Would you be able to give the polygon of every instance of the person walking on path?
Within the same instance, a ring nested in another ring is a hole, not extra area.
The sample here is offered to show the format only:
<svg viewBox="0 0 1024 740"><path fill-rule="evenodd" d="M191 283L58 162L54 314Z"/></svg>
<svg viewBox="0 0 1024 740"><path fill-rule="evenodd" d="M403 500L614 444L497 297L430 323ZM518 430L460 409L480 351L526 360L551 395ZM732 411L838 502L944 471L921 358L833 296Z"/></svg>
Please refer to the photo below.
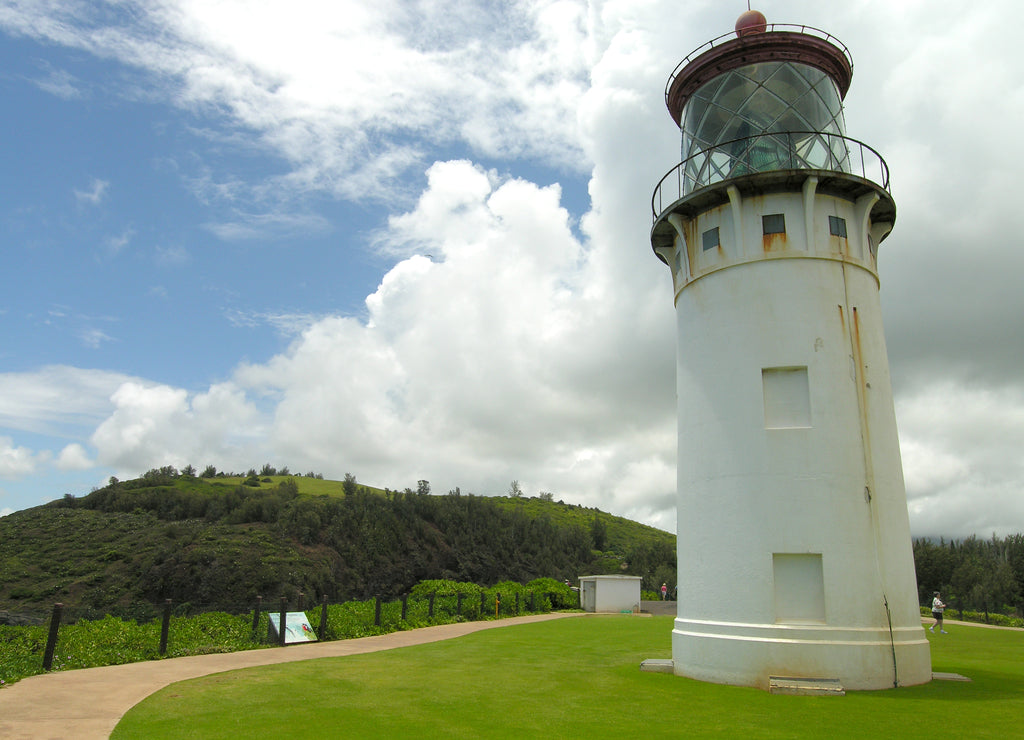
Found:
<svg viewBox="0 0 1024 740"><path fill-rule="evenodd" d="M931 632L935 633L935 626L939 627L940 633L944 634L948 634L943 628L943 612L946 606L940 599L940 592L936 591L934 594L932 605L932 615L936 622L929 628Z"/></svg>
<svg viewBox="0 0 1024 740"><path fill-rule="evenodd" d="M667 598L667 584L663 583L661 587L661 598L664 602Z"/></svg>

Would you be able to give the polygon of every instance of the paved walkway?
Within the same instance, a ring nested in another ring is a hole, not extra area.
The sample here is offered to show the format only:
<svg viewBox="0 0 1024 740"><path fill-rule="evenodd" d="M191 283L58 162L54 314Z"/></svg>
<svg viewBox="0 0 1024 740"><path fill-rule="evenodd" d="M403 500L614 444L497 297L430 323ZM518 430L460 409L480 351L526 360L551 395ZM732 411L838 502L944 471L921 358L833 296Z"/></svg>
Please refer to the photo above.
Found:
<svg viewBox="0 0 1024 740"><path fill-rule="evenodd" d="M235 669L320 658L353 655L444 640L488 629L573 616L579 613L554 613L496 620L441 625L371 637L209 655L193 656L50 673L29 677L0 690L0 739L9 740L106 740L122 716L133 706L154 692L174 682Z"/></svg>

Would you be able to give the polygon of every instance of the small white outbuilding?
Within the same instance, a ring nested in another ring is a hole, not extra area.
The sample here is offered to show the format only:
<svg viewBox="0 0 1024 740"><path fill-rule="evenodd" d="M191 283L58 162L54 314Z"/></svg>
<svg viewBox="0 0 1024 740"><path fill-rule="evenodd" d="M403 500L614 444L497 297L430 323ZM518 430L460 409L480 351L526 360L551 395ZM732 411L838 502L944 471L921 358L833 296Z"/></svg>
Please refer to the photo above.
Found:
<svg viewBox="0 0 1024 740"><path fill-rule="evenodd" d="M641 577L621 575L593 575L579 578L582 609L587 612L608 612L639 611L641 599Z"/></svg>

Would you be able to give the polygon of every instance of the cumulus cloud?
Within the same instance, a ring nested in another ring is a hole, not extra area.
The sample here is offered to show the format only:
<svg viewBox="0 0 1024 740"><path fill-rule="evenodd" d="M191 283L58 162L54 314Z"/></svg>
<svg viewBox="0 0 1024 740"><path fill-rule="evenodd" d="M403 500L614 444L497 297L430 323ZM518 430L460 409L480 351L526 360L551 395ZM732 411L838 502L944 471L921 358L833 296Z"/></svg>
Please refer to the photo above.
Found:
<svg viewBox="0 0 1024 740"><path fill-rule="evenodd" d="M246 400L241 392L229 384L213 385L205 392L190 396L186 390L169 386L133 381L121 383L109 398L114 410L93 432L89 442L97 449L96 462L130 474L165 465L183 466L194 461L206 461L215 455L223 468L233 465L245 470L265 451L259 441L265 433L254 405Z"/></svg>
<svg viewBox="0 0 1024 740"><path fill-rule="evenodd" d="M365 480L401 487L426 477L441 491L458 486L479 493L501 493L516 478L532 493L547 489L580 502L645 513L670 527L662 509L671 505L673 484L672 406L637 382L651 373L639 357L623 354L637 330L633 298L590 279L606 257L575 237L568 212L559 204L560 189L497 177L463 160L435 164L428 173L429 185L412 211L391 219L388 241L431 251L435 258L412 255L387 272L376 292L367 298L367 320L329 316L307 326L286 351L266 363L240 365L230 383L193 398L183 389L129 382L119 387L111 399L115 409L90 438L100 462L121 469L185 463L206 456L237 459L244 468L265 449L294 468L319 470L337 477L352 471ZM660 336L662 383L671 384L671 350ZM231 434L248 427L252 434L231 454Z"/></svg>
<svg viewBox="0 0 1024 740"><path fill-rule="evenodd" d="M0 437L0 478L15 478L25 476L35 471L37 462L36 457L32 450L22 446L15 446L11 437Z"/></svg>
<svg viewBox="0 0 1024 740"><path fill-rule="evenodd" d="M72 443L63 448L55 460L54 465L61 470L86 470L91 469L95 465L94 461L90 459L88 453L82 445L78 443Z"/></svg>
<svg viewBox="0 0 1024 740"><path fill-rule="evenodd" d="M731 28L739 9L712 3L542 1L516 4L357 2L318 4L283 0L243 6L236 3L144 3L101 15L84 2L0 12L6 30L85 51L145 71L159 99L207 115L223 143L261 148L282 159L286 172L257 182L205 162L184 176L204 203L228 202L232 216L209 220L206 228L225 240L332 228L303 203L309 194L386 203L390 216L372 242L389 263L361 318L295 312L234 312L233 322L276 322L292 343L267 362L240 364L226 381L200 391L107 373L47 368L37 375L0 375L0 422L43 427L79 418L100 464L135 473L156 465L210 462L243 470L263 459L400 488L426 477L439 492L455 486L481 493L502 493L515 478L529 494L542 489L573 503L595 505L673 528L675 445L674 324L668 272L651 254L648 239L651 187L677 161L679 141L662 99L665 78L679 59L707 39ZM950 0L902 5L864 0L839 7L794 0L772 10L772 20L804 22L836 32L858 60L847 111L848 133L878 149L890 164L900 218L880 253L882 293L913 529L919 535L1024 530L1017 449L1024 443L1024 386L1019 375L1024 294L1015 283L1024 255L1016 245L1015 164L1024 159L1024 141L979 131L978 109L991 121L1017 121L1024 114L1020 83L1012 74L1013 37L1000 30L1015 8L1004 1L964 11ZM570 214L562 185L531 181L531 164L588 179L589 205L580 219ZM98 179L78 197L100 203L107 185Z"/></svg>
<svg viewBox="0 0 1024 740"><path fill-rule="evenodd" d="M414 255L396 265L367 300L368 319L330 318L314 324L283 354L265 365L240 367L235 380L256 392L276 394L273 447L301 466L348 465L358 459L362 476L394 476L407 482L429 477L442 487L469 486L490 494L504 491L512 478L527 481L538 489L586 491L593 484L611 493L624 482L599 464L622 454L623 400L638 396L628 385L633 358L623 358L616 340L634 329L632 319L615 304L617 297L586 281L595 256L575 237L556 187L543 188L517 179L502 181L467 161L436 163L428 173L429 186L411 212L392 218L387 241L430 252L435 259ZM592 447L599 439L606 448L601 456L581 456L576 449L582 442ZM569 483L587 473L587 485ZM660 483L667 489L672 479L666 475Z"/></svg>

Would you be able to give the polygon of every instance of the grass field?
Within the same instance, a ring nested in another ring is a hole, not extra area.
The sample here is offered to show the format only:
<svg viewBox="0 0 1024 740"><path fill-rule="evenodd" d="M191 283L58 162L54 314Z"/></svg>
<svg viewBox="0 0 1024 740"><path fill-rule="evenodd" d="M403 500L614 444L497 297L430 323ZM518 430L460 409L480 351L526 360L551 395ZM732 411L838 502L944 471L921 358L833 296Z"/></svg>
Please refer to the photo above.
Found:
<svg viewBox="0 0 1024 740"><path fill-rule="evenodd" d="M274 487L287 480L293 480L296 484L300 494L317 495L326 495L339 498L344 496L344 482L340 481L313 478L300 475L274 476L260 476L261 488L265 489ZM245 475L233 477L221 477L208 479L209 482L233 486L242 485L246 479ZM371 492L383 495L385 490L359 483L359 486ZM269 482L262 482L267 478Z"/></svg>
<svg viewBox="0 0 1024 740"><path fill-rule="evenodd" d="M953 625L949 635L930 636L934 671L961 673L973 679L971 683L936 681L924 686L832 697L774 696L759 690L707 684L667 675L641 672L638 667L643 658L670 658L671 617L637 618L612 616L575 618L489 630L450 641L359 656L319 660L219 674L170 686L133 708L118 725L112 738L362 737L529 738L727 737L750 738L880 738L926 736L1001 738L1021 736L1024 715L1024 632Z"/></svg>

